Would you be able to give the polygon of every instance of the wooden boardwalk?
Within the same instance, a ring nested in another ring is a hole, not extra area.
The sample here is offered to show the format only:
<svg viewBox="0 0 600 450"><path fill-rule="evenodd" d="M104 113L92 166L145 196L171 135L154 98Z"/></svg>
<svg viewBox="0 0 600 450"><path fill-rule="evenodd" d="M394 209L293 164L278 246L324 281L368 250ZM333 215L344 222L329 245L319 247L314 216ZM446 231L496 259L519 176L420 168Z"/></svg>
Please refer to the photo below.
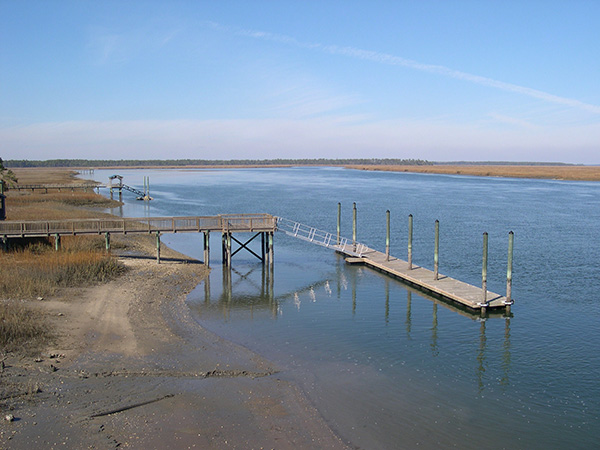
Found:
<svg viewBox="0 0 600 450"><path fill-rule="evenodd" d="M263 242L262 257L250 252L264 261L265 253L271 255L268 259L272 264L272 236L275 231L282 231L289 235L332 249L345 256L348 263L360 263L396 278L422 291L466 307L473 310L482 310L504 308L509 312L512 301L499 294L489 291L483 289L440 274L435 281L433 271L414 265L410 270L407 262L385 254L358 243L354 244L345 239L338 241L333 235L278 217L267 214L241 214L233 215L173 217L84 219L41 221L0 221L0 237L6 242L7 238L41 237L87 234L107 235L115 233L120 234L140 233L153 234L190 232L205 233L205 259L208 260L208 232L223 232L223 258L227 265L231 265L231 258L236 252L231 252L231 234L241 232L265 233L270 236L270 240ZM247 244L236 240L241 246L249 251ZM158 252L161 246L157 243Z"/></svg>
<svg viewBox="0 0 600 450"><path fill-rule="evenodd" d="M132 218L80 219L37 221L0 221L0 237L7 238L40 237L46 236L117 233L117 234L148 233L209 232L213 231L224 232L274 232L276 228L276 218L268 214L241 214L233 215L174 217Z"/></svg>
<svg viewBox="0 0 600 450"><path fill-rule="evenodd" d="M410 270L407 262L391 256L388 261L386 255L387 254L370 249L362 253L362 257L356 257L349 253L339 252L347 256L346 261L353 264L360 263L401 280L424 291L475 310L479 310L483 308L505 308L511 304L505 297L490 291L486 291L486 303L484 307L484 289L460 281L438 273L438 280L434 280L434 272L419 266L414 265Z"/></svg>

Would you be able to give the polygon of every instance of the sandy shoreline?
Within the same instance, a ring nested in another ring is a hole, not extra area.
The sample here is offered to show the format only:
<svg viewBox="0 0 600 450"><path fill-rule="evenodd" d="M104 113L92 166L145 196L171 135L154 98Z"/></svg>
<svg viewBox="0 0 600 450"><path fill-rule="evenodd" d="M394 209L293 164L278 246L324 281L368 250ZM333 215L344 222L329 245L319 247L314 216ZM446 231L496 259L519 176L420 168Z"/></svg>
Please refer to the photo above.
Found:
<svg viewBox="0 0 600 450"><path fill-rule="evenodd" d="M39 448L199 448L208 449L239 448L348 448L331 430L298 388L284 379L281 369L249 350L221 338L203 329L193 320L185 303L186 295L205 277L207 270L201 263L165 248L161 265L149 253L138 252L121 259L130 270L117 280L97 286L64 290L57 297L27 302L48 317L57 333L56 341L40 355L17 358L9 355L0 376L4 387L17 382L20 395L2 399L2 416L12 413L16 420L0 422L0 448L22 449Z"/></svg>

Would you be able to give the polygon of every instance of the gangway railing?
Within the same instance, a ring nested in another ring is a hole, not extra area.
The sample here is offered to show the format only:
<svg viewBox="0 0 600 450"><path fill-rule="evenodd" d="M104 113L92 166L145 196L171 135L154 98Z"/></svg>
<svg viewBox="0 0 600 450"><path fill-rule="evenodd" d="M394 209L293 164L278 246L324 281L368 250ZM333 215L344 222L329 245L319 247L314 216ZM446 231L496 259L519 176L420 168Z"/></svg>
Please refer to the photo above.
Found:
<svg viewBox="0 0 600 450"><path fill-rule="evenodd" d="M349 255L362 258L364 254L372 250L366 245L359 243L355 243L347 238L340 236L339 241L337 235L287 219L280 217L276 217L277 223L277 230L296 238L327 248Z"/></svg>

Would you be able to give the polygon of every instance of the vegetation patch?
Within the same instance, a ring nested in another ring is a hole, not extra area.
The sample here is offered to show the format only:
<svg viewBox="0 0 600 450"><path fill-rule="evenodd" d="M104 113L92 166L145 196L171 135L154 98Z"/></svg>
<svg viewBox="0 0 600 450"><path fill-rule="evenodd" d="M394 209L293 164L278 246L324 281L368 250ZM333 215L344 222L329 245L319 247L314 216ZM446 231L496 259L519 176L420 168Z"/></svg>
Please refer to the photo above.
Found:
<svg viewBox="0 0 600 450"><path fill-rule="evenodd" d="M26 307L22 302L14 300L5 300L0 303L0 348L7 352L18 350L23 350L45 340L49 334L48 330L43 321L40 321L38 316L32 313L31 309Z"/></svg>
<svg viewBox="0 0 600 450"><path fill-rule="evenodd" d="M27 299L54 294L60 287L73 287L107 281L113 279L125 271L125 267L115 258L97 251L91 250L63 251L55 252L41 245L33 245L24 250L19 250L3 255L1 263L3 268L0 274L0 298Z"/></svg>

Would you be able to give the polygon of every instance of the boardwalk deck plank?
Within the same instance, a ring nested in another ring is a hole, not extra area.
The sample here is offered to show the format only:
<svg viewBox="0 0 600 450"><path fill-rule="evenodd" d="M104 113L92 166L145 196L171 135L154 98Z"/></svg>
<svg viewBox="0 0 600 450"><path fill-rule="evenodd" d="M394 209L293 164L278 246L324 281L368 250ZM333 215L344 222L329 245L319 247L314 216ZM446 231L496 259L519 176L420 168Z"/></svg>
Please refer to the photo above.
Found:
<svg viewBox="0 0 600 450"><path fill-rule="evenodd" d="M389 261L384 253L369 249L359 259L352 254L341 251L340 253L347 255L348 263L361 263L402 280L434 294L476 310L482 308L483 296L483 289L452 278L443 274L438 274L438 280L434 280L434 272L425 268L414 265L412 269L408 269L408 262L391 256ZM488 290L486 297L488 308L506 307L506 297Z"/></svg>

